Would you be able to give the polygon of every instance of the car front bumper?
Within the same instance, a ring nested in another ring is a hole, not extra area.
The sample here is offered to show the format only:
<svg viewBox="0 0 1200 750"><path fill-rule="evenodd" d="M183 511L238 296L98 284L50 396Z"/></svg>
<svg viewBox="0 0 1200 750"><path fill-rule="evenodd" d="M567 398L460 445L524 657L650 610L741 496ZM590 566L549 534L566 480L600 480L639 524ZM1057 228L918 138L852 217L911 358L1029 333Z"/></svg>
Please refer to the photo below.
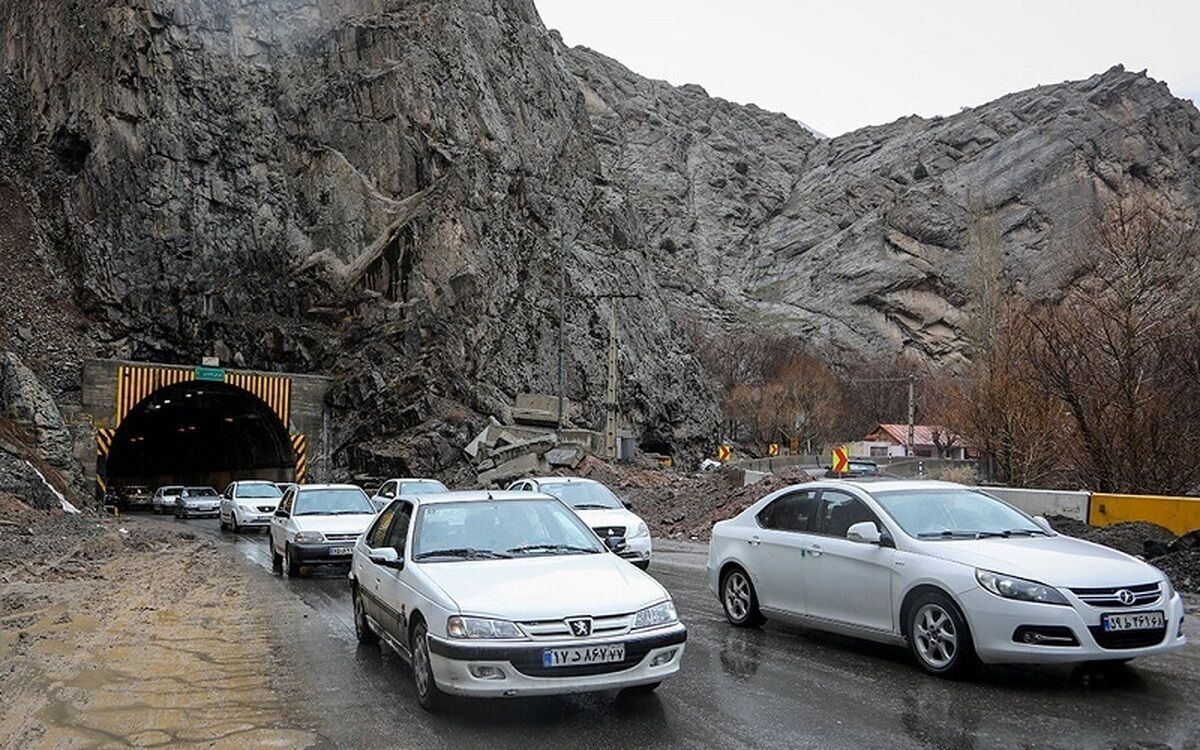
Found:
<svg viewBox="0 0 1200 750"><path fill-rule="evenodd" d="M219 514L219 506L209 507L198 507L182 505L175 505L175 510L178 515L185 517L217 517Z"/></svg>
<svg viewBox="0 0 1200 750"><path fill-rule="evenodd" d="M511 697L589 692L638 686L660 682L679 670L687 636L687 630L680 622L643 633L583 640L488 643L484 641L458 641L429 636L431 666L437 686L446 693L478 697ZM550 649L618 644L625 644L626 661L612 665L594 665L590 674L574 674L565 667L561 673L542 667L543 652ZM472 667L495 667L504 674L500 679L479 678L472 674Z"/></svg>
<svg viewBox="0 0 1200 750"><path fill-rule="evenodd" d="M967 617L976 650L981 660L988 663L1017 663L1040 664L1132 659L1176 650L1186 645L1186 638L1182 635L1183 605L1178 593L1169 600L1125 610L1118 608L1096 608L1078 601L1066 606L1009 600L993 595L980 587L962 594L960 600ZM1105 647L1097 641L1104 638L1101 629L1101 615L1109 613L1147 612L1162 611L1165 617L1165 627L1159 638L1154 631L1131 640L1142 641L1133 647ZM1018 628L1068 628L1079 645L1037 644L1014 639Z"/></svg>
<svg viewBox="0 0 1200 750"><path fill-rule="evenodd" d="M618 554L621 558L631 562L635 562L649 564L652 553L652 544L651 537L647 536L645 537L626 539L626 548Z"/></svg>
<svg viewBox="0 0 1200 750"><path fill-rule="evenodd" d="M268 527L273 516L272 512L249 511L244 509L238 509L233 512L239 526L248 527Z"/></svg>
<svg viewBox="0 0 1200 750"><path fill-rule="evenodd" d="M354 540L347 541L316 543L291 543L290 547L298 563L306 565L350 563L355 544ZM332 551L336 548L347 550L346 554L336 554Z"/></svg>

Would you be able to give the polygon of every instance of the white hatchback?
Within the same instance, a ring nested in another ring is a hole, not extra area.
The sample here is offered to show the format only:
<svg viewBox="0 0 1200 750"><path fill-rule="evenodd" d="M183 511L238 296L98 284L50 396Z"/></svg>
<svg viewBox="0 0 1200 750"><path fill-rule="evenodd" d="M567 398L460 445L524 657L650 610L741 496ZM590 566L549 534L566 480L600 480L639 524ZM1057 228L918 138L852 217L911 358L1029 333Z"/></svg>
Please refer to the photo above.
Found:
<svg viewBox="0 0 1200 750"><path fill-rule="evenodd" d="M709 582L732 625L755 626L767 616L868 639L908 644L919 666L933 674L960 673L977 659L990 663L1036 663L1125 660L1178 649L1184 645L1182 602L1169 581L1156 567L1110 548L1055 533L1048 524L974 488L949 483L910 481L826 481L788 487L762 498L739 515L714 526L708 561Z"/></svg>
<svg viewBox="0 0 1200 750"><path fill-rule="evenodd" d="M247 528L265 528L269 526L273 515L277 509L283 494L277 485L269 481L255 480L243 480L230 483L223 492L219 512L220 528L230 530L235 533Z"/></svg>
<svg viewBox="0 0 1200 750"><path fill-rule="evenodd" d="M296 486L285 493L272 517L269 532L273 568L289 577L301 575L307 566L349 562L356 541L375 518L374 508L365 493L355 485L316 484Z"/></svg>
<svg viewBox="0 0 1200 750"><path fill-rule="evenodd" d="M594 480L574 477L535 477L514 482L509 487L509 491L528 491L545 493L558 498L569 506L603 539L619 537L624 539L624 546L619 548L618 555L644 570L648 569L652 555L652 540L649 528L645 521L633 512L629 503L621 500L604 485Z"/></svg>
<svg viewBox="0 0 1200 750"><path fill-rule="evenodd" d="M350 578L357 638L366 644L382 639L410 661L420 705L433 710L447 693L483 697L527 696L618 689L648 691L678 671L686 636L668 592L657 581L614 556L579 517L555 497L533 493L473 491L400 498L389 505L355 546Z"/></svg>

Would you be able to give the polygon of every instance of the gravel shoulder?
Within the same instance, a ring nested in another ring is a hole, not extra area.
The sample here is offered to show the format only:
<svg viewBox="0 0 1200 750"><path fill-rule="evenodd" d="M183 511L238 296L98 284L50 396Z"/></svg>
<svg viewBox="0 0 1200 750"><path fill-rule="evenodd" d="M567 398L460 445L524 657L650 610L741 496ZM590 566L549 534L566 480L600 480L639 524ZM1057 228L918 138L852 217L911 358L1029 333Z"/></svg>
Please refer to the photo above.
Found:
<svg viewBox="0 0 1200 750"><path fill-rule="evenodd" d="M138 519L115 519L30 512L17 515L15 526L0 525L0 657L0 748L67 748L115 745L226 748L258 746L312 747L323 743L289 703L290 672L269 658L276 650L263 584L211 541Z"/></svg>

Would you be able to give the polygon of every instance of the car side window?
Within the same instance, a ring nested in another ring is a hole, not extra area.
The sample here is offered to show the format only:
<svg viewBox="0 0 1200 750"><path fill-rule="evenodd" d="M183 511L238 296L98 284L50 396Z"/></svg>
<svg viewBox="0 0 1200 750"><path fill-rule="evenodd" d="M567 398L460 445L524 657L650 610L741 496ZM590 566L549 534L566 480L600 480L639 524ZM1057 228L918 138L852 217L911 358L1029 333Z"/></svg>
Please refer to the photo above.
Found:
<svg viewBox="0 0 1200 750"><path fill-rule="evenodd" d="M385 482L380 489L379 496L386 499L391 499L396 496L395 487L395 483L391 482Z"/></svg>
<svg viewBox="0 0 1200 750"><path fill-rule="evenodd" d="M877 528L882 528L877 517L862 500L843 492L826 490L821 493L820 516L817 531L824 535L846 538L848 528L856 523L867 521L874 522Z"/></svg>
<svg viewBox="0 0 1200 750"><path fill-rule="evenodd" d="M758 513L757 520L762 528L796 532L807 532L815 529L815 518L817 514L817 492L813 490L798 490L775 499Z"/></svg>
<svg viewBox="0 0 1200 750"><path fill-rule="evenodd" d="M412 511L412 505L407 502L398 502L393 504L396 514L392 522L383 546L394 548L401 560L405 554L407 535L410 523Z"/></svg>
<svg viewBox="0 0 1200 750"><path fill-rule="evenodd" d="M367 533L366 537L367 545L373 549L385 546L385 542L391 523L396 511L398 504L393 503L385 507Z"/></svg>
<svg viewBox="0 0 1200 750"><path fill-rule="evenodd" d="M289 489L280 503L277 510L277 515L290 516L295 492L294 490Z"/></svg>

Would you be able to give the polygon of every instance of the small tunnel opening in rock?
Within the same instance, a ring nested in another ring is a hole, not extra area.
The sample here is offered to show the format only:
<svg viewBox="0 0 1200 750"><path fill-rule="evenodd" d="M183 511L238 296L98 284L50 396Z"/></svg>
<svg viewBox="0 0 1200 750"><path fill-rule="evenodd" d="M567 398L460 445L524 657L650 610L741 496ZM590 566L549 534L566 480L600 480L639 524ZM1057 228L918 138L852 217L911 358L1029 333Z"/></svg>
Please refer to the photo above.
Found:
<svg viewBox="0 0 1200 750"><path fill-rule="evenodd" d="M88 156L91 150L91 144L85 137L73 130L61 126L55 133L51 142L51 150L62 169L71 174L77 174L83 170Z"/></svg>
<svg viewBox="0 0 1200 750"><path fill-rule="evenodd" d="M295 480L294 455L287 429L273 410L262 400L250 392L226 383L190 381L160 388L135 406L124 419L114 435L106 466L107 484L114 489L132 486L157 487L167 485L209 486L221 491L230 481L240 479L262 479L279 482Z"/></svg>

